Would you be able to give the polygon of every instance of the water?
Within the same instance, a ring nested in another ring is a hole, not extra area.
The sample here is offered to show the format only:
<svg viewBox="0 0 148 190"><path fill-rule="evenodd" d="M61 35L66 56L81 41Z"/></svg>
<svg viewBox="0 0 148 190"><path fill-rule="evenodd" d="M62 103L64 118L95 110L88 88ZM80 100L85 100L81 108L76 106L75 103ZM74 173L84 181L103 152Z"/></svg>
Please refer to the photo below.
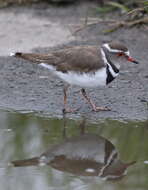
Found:
<svg viewBox="0 0 148 190"><path fill-rule="evenodd" d="M148 174L148 125L147 121L124 122L108 120L95 123L91 123L83 118L78 121L67 119L48 118L37 116L33 114L23 114L0 111L0 185L0 189L10 190L24 190L28 189L35 190L72 190L76 189L81 190L115 189L119 190L126 189L131 190L135 189L146 190L148 189L148 182L147 178ZM33 160L25 160L37 156L35 163ZM22 167L16 167L12 166L12 162L16 165L18 165ZM42 153L45 153L43 158Z"/></svg>

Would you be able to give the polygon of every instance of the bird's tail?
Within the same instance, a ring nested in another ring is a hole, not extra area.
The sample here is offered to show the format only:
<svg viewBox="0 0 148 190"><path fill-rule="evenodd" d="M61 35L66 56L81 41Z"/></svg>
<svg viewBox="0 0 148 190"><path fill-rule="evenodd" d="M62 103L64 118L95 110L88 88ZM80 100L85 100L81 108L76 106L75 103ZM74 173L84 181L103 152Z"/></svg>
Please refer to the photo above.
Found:
<svg viewBox="0 0 148 190"><path fill-rule="evenodd" d="M40 64L41 63L47 63L52 61L52 55L50 54L43 54L29 53L15 52L17 53L11 53L10 56L11 56L24 59L26 60Z"/></svg>
<svg viewBox="0 0 148 190"><path fill-rule="evenodd" d="M15 167L19 167L30 166L34 166L39 165L40 161L39 163L39 157L34 157L32 158L23 160L19 160L13 161L10 163Z"/></svg>

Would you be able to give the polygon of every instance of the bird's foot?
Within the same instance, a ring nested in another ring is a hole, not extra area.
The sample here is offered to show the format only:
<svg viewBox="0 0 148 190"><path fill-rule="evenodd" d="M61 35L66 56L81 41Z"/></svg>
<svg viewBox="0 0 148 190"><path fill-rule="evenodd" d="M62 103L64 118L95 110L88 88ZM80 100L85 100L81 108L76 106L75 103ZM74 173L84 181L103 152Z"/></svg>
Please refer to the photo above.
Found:
<svg viewBox="0 0 148 190"><path fill-rule="evenodd" d="M92 110L96 112L101 111L111 111L111 109L107 107L101 107L93 106Z"/></svg>
<svg viewBox="0 0 148 190"><path fill-rule="evenodd" d="M72 108L74 109L70 108L65 108L62 110L64 114L67 113L75 113L79 111L81 107L81 106L77 108Z"/></svg>

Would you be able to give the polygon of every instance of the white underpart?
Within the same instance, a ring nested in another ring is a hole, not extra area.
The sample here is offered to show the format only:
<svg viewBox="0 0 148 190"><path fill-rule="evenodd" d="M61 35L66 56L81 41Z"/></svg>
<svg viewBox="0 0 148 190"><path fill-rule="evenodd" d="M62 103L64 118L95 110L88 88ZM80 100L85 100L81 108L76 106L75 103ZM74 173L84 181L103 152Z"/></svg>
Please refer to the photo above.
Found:
<svg viewBox="0 0 148 190"><path fill-rule="evenodd" d="M109 70L111 74L114 78L118 76L119 73L117 73L113 70L111 66L107 60L104 52L102 48L101 49L101 53L104 63L105 63L109 66ZM118 66L118 70L120 68L119 64Z"/></svg>
<svg viewBox="0 0 148 190"><path fill-rule="evenodd" d="M43 63L39 64L39 65L50 70L51 71L55 71L57 69L53 66L48 64Z"/></svg>
<svg viewBox="0 0 148 190"><path fill-rule="evenodd" d="M90 87L105 86L106 84L107 72L106 74L106 69L105 67L101 69L100 69L94 73L77 73L73 71L70 71L66 73L63 73L59 71L55 72L55 74L61 78L63 80L72 85L76 85L82 87Z"/></svg>
<svg viewBox="0 0 148 190"><path fill-rule="evenodd" d="M72 85L74 85L82 87L90 87L105 86L106 84L106 77L107 79L106 69L105 67L93 73L79 73L72 71L68 71L67 73L59 72L61 71L56 71L56 68L53 66L49 65L45 63L44 63L39 64L39 65L50 70L50 71L54 71L55 76L56 75L63 80Z"/></svg>
<svg viewBox="0 0 148 190"><path fill-rule="evenodd" d="M85 171L89 173L94 173L95 171L95 169L91 168L87 168Z"/></svg>
<svg viewBox="0 0 148 190"><path fill-rule="evenodd" d="M127 172L125 171L124 173L119 176L120 175L107 175L106 177L100 178L105 181L107 180L111 180L116 179L120 177L125 176Z"/></svg>
<svg viewBox="0 0 148 190"><path fill-rule="evenodd" d="M11 56L15 56L16 53L15 52L11 52L10 55Z"/></svg>

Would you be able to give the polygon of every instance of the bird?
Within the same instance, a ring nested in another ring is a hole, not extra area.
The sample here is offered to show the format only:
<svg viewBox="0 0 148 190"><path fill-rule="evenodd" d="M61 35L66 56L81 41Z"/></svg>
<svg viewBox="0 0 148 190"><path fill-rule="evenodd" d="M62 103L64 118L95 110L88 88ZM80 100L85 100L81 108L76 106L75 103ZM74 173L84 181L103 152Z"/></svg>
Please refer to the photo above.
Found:
<svg viewBox="0 0 148 190"><path fill-rule="evenodd" d="M121 179L126 175L128 167L136 163L136 161L133 161L126 163L121 160L117 150L115 146L111 142L105 138L101 136L89 133L73 137L69 137L59 143L55 145L50 146L47 151L38 156L27 159L11 161L10 165L16 167L40 166L46 166L48 165L55 169L63 172L67 172L79 176L96 176L101 178L104 180L117 180Z"/></svg>
<svg viewBox="0 0 148 190"><path fill-rule="evenodd" d="M9 54L17 58L21 58L33 63L37 64L49 70L57 76L67 84L63 87L64 99L64 106L63 110L65 113L70 112L75 112L77 109L71 109L67 107L67 90L70 85L80 87L80 91L82 95L86 101L91 107L93 111L97 112L98 111L110 111L111 109L107 107L98 107L87 94L85 88L95 88L105 86L114 80L119 74L120 67L124 62L128 61L136 64L140 63L134 59L134 58L130 56L130 53L128 49L124 44L119 41L112 41L110 42L104 42L101 46L93 45L82 45L63 48L56 50L51 51L45 54L41 53L29 53L17 52Z"/></svg>

